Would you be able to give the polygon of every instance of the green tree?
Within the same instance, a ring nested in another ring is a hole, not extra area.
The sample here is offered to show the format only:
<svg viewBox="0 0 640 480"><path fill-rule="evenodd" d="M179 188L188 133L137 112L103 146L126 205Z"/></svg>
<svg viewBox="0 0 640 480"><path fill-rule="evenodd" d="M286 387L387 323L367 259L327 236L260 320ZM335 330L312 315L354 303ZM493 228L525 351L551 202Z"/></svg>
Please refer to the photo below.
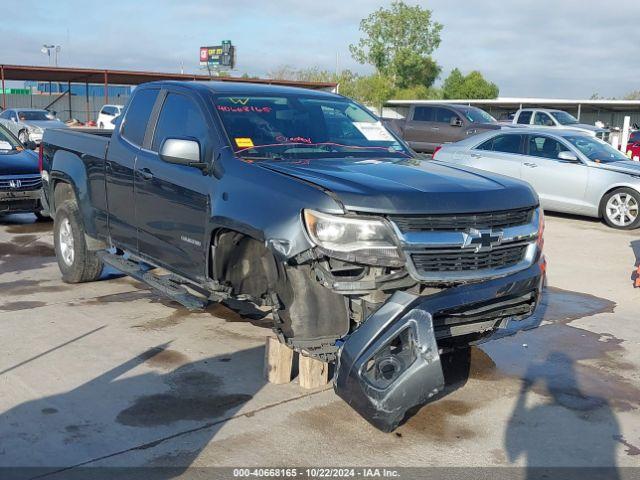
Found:
<svg viewBox="0 0 640 480"><path fill-rule="evenodd" d="M432 20L432 12L419 6L410 6L401 1L393 1L389 8L381 8L361 21L360 30L364 35L357 44L349 46L354 59L362 64L369 63L375 67L378 76L386 76L391 79L393 87L403 88L419 85L430 87L439 75L440 69L430 56L440 44L440 32L444 26Z"/></svg>
<svg viewBox="0 0 640 480"><path fill-rule="evenodd" d="M625 100L640 100L640 90L635 90L637 91L633 91L627 94L622 98Z"/></svg>
<svg viewBox="0 0 640 480"><path fill-rule="evenodd" d="M499 89L497 85L485 79L479 71L473 71L466 76L456 67L444 81L442 89L444 99L489 99L496 98L499 93Z"/></svg>

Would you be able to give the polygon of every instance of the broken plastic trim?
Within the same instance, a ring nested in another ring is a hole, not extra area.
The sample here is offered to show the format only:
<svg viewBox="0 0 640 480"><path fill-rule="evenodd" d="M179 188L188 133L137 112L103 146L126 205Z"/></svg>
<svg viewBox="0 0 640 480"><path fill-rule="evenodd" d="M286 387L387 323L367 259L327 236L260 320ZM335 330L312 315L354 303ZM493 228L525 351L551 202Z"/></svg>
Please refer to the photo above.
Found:
<svg viewBox="0 0 640 480"><path fill-rule="evenodd" d="M480 304L487 305L489 300L499 304L509 299L528 294L534 290L537 299L544 283L546 265L543 256L532 266L514 274L480 283L457 286L422 298L403 292L397 292L341 344L334 387L337 394L373 425L383 431L391 431L399 425L408 410L424 402L443 389L444 381L433 324L433 316L445 311L473 309ZM528 326L528 322L519 322L522 327ZM527 315L515 317L521 321Z"/></svg>
<svg viewBox="0 0 640 480"><path fill-rule="evenodd" d="M404 313L418 297L404 292L396 292L390 299L350 336L342 347L337 368L335 387L336 393L361 415L378 429L388 432L396 428L409 408L425 402L444 388L444 379L436 342L431 315L425 311L415 309Z"/></svg>

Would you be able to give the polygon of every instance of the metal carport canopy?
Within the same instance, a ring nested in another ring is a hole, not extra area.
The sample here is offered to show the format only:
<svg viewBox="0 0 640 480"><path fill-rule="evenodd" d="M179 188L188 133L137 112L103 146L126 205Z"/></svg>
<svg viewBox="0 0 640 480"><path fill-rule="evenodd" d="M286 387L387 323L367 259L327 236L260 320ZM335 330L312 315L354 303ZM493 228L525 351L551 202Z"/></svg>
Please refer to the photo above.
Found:
<svg viewBox="0 0 640 480"><path fill-rule="evenodd" d="M384 104L389 107L398 106L421 105L448 103L481 106L486 106L522 108L530 107L531 108L555 108L559 109L568 108L577 108L579 105L606 109L611 110L619 110L623 111L631 108L640 108L640 100L614 100L598 99L594 100L588 99L581 100L575 99L556 99L520 97L503 97L495 99L458 99L436 100L389 100Z"/></svg>
<svg viewBox="0 0 640 480"><path fill-rule="evenodd" d="M0 64L0 76L2 84L3 100L2 105L4 109L6 104L4 96L4 82L8 80L29 81L63 82L70 83L105 83L105 103L108 103L107 88L109 84L116 85L137 85L148 82L162 80L208 81L241 82L293 86L314 89L334 90L338 84L327 82L314 82L251 78L227 77L212 77L208 75L139 71L81 68L14 65Z"/></svg>

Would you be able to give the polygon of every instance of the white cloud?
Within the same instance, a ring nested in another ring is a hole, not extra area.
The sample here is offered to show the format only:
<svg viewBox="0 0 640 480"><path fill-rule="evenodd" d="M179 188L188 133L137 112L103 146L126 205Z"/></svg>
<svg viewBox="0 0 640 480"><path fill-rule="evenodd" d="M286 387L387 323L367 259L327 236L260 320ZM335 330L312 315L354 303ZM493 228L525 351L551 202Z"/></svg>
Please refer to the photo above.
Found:
<svg viewBox="0 0 640 480"><path fill-rule="evenodd" d="M263 75L279 66L334 68L338 52L341 66L367 72L368 67L357 65L349 56L348 45L357 41L359 20L387 2L368 0L284 0L269 2L253 0L164 0L129 2L122 0L103 3L74 0L50 7L34 0L24 0L20 7L32 15L31 22L0 26L0 41L3 45L0 63L45 64L47 58L39 52L42 42L63 44L61 64L98 67L178 71L182 61L188 71L196 71L198 46L230 38L237 45L240 71ZM635 0L619 0L615 6L588 0L465 0L431 0L415 2L433 10L435 19L445 25L441 45L434 55L446 74L455 66L467 71L478 69L500 86L502 95L584 97L596 92L610 97L640 88L640 71L634 49L640 42L637 20L640 16L640 4Z"/></svg>

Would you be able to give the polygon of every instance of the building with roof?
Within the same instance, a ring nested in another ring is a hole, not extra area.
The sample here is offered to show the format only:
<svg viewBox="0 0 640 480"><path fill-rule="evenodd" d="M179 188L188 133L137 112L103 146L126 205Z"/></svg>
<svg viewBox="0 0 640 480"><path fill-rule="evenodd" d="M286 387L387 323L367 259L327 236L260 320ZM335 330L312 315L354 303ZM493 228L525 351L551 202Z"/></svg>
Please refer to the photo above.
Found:
<svg viewBox="0 0 640 480"><path fill-rule="evenodd" d="M426 105L436 103L449 103L469 105L481 108L500 120L508 119L508 115L522 108L544 108L564 110L572 114L583 123L593 124L597 121L601 121L607 126L613 128L622 128L625 115L631 117L631 123L640 125L640 100L608 100L600 99L590 100L557 99L520 97L500 97L496 99L472 100L391 100L385 103L383 112L384 116L404 115L408 110L409 105L419 104Z"/></svg>

